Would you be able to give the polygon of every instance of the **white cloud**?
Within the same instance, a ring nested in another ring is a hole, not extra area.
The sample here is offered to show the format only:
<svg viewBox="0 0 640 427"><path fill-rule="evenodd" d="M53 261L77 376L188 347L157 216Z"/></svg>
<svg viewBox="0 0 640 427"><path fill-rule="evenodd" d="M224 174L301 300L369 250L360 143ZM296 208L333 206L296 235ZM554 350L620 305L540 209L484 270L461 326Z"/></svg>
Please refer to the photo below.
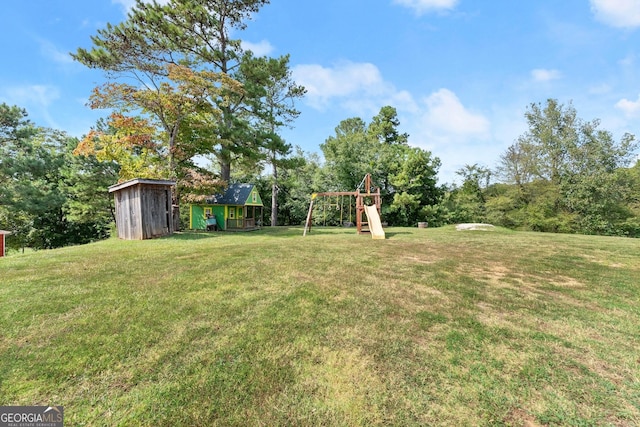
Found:
<svg viewBox="0 0 640 427"><path fill-rule="evenodd" d="M459 0L394 0L393 3L401 5L412 9L419 15L434 11L443 11L452 10L457 4Z"/></svg>
<svg viewBox="0 0 640 427"><path fill-rule="evenodd" d="M135 0L112 0L112 3L122 5L125 12L125 13L129 11L135 4Z"/></svg>
<svg viewBox="0 0 640 427"><path fill-rule="evenodd" d="M402 126L410 135L409 141L411 145L417 146L431 151L433 155L441 159L442 166L439 172L439 181L452 183L457 179L455 172L466 164L489 164L497 157L498 145L486 145L492 136L492 125L487 117L466 107L454 92L445 88L441 88L421 100L417 114L402 115L401 120Z"/></svg>
<svg viewBox="0 0 640 427"><path fill-rule="evenodd" d="M469 111L462 103L455 93L447 89L442 88L424 99L425 108L421 116L421 123L424 128L428 129L432 136L442 141L446 141L452 138L454 139L472 137L485 138L489 135L490 123L483 115Z"/></svg>
<svg viewBox="0 0 640 427"><path fill-rule="evenodd" d="M258 57L271 55L270 54L274 51L274 47L270 43L270 42L266 40L262 40L261 42L255 43L244 41L241 42L241 46L243 50L248 51L248 50L252 51L254 55Z"/></svg>
<svg viewBox="0 0 640 427"><path fill-rule="evenodd" d="M112 0L112 3L116 4L120 4L123 8L125 14L127 13L135 6L136 0ZM170 1L168 0L156 0L160 5L166 4ZM152 0L147 0L144 2L150 3L151 1Z"/></svg>
<svg viewBox="0 0 640 427"><path fill-rule="evenodd" d="M0 99L11 105L17 105L25 109L29 112L35 111L46 121L46 125L53 128L59 128L49 112L49 108L53 102L60 98L60 91L57 87L48 85L29 85L27 86L17 86L8 88L0 91Z"/></svg>
<svg viewBox="0 0 640 427"><path fill-rule="evenodd" d="M618 61L618 65L619 64L623 67L633 67L636 61L636 55L634 54L630 54Z"/></svg>
<svg viewBox="0 0 640 427"><path fill-rule="evenodd" d="M319 98L325 100L329 98L336 97L347 96L364 89L379 86L382 82L382 78L381 74L376 66L370 63L356 63L345 61L332 68L328 68L315 64L294 66L293 71L293 76L297 82L304 85L307 89L308 93L311 98Z"/></svg>
<svg viewBox="0 0 640 427"><path fill-rule="evenodd" d="M622 99L615 104L615 107L624 112L628 116L634 116L640 112L640 95L636 101L631 101L625 98Z"/></svg>
<svg viewBox="0 0 640 427"><path fill-rule="evenodd" d="M454 92L444 87L418 100L410 92L396 88L393 84L385 80L381 72L375 65L368 63L341 62L332 67L325 67L315 64L293 66L293 77L297 83L306 87L307 93L306 102L313 108L322 112L332 112L339 111L345 117L352 113L366 121L378 113L381 107L390 105L396 108L401 122L401 130L410 133L409 144L433 151L433 155L441 158L443 162L441 178L450 183L455 177L454 171L465 164L486 163L495 159L497 147L492 152L478 143L486 143L491 137L492 124L485 116L466 107Z"/></svg>
<svg viewBox="0 0 640 427"><path fill-rule="evenodd" d="M537 82L548 82L554 80L561 79L562 75L560 71L553 69L535 69L531 71L532 78Z"/></svg>
<svg viewBox="0 0 640 427"><path fill-rule="evenodd" d="M358 109L354 106L360 102L365 103L373 98L382 98L393 94L394 90L389 84L385 83L379 70L376 66L370 63L355 63L346 61L329 68L314 64L293 66L292 75L297 83L303 85L307 90L307 101L313 107L321 110L327 107L330 101L337 97L341 102L351 105L351 110Z"/></svg>
<svg viewBox="0 0 640 427"><path fill-rule="evenodd" d="M607 83L601 83L603 84L594 85L589 87L588 89L588 93L592 95L602 95L610 93L612 89L611 85Z"/></svg>
<svg viewBox="0 0 640 427"><path fill-rule="evenodd" d="M19 86L6 89L4 92L7 98L13 103L19 105L32 105L46 107L50 105L54 101L60 97L60 92L57 87L45 85L31 85L29 86Z"/></svg>
<svg viewBox="0 0 640 427"><path fill-rule="evenodd" d="M640 26L640 2L637 0L591 0L591 8L597 19L609 25L620 28L632 28Z"/></svg>
<svg viewBox="0 0 640 427"><path fill-rule="evenodd" d="M60 50L51 42L47 40L39 39L40 49L42 54L47 58L52 60L57 63L65 65L74 63L73 59L69 53Z"/></svg>

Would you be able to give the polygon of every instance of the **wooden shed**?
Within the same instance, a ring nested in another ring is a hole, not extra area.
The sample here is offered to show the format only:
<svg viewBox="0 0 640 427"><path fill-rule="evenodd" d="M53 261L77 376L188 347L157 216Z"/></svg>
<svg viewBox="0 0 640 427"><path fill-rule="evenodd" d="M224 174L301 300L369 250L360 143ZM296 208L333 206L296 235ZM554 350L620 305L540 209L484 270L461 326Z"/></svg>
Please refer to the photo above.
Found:
<svg viewBox="0 0 640 427"><path fill-rule="evenodd" d="M173 234L174 230L172 215L172 188L175 184L175 181L144 179L135 179L109 187L109 192L114 193L115 203L117 233L119 238L127 240L143 240Z"/></svg>
<svg viewBox="0 0 640 427"><path fill-rule="evenodd" d="M0 230L0 257L4 257L6 252L6 242L5 240L7 235L12 234L8 231L2 230Z"/></svg>

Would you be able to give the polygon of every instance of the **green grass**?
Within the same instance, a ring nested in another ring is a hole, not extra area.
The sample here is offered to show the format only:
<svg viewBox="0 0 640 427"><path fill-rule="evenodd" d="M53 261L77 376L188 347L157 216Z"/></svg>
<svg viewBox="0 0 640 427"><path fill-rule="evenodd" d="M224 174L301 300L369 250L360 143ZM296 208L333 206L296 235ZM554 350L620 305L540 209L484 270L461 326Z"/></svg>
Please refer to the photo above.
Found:
<svg viewBox="0 0 640 427"><path fill-rule="evenodd" d="M395 425L640 426L640 240L512 232L501 229L490 232L459 232L447 227L440 229L388 229L385 242L356 235L352 229L315 229L305 238L299 228L279 228L244 234L186 233L150 241L119 241L114 239L90 245L15 255L0 260L0 405L64 405L66 425L240 426L249 425L313 425L346 426Z"/></svg>

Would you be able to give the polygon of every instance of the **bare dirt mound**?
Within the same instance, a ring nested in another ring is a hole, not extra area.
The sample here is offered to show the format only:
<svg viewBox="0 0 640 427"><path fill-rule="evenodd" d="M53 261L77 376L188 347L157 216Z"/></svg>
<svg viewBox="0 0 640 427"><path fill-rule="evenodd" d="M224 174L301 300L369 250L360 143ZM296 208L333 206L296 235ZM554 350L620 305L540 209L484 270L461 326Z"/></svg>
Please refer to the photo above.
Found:
<svg viewBox="0 0 640 427"><path fill-rule="evenodd" d="M461 231L473 230L484 231L488 231L495 228L492 224L478 223L463 223L465 224L460 224L456 225L456 230Z"/></svg>

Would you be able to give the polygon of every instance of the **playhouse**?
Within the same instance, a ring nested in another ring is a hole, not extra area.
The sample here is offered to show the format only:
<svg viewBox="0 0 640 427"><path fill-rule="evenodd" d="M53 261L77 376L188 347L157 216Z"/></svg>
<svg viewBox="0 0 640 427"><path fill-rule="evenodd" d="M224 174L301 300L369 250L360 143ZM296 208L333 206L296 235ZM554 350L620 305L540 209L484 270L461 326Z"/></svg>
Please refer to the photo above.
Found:
<svg viewBox="0 0 640 427"><path fill-rule="evenodd" d="M230 184L223 193L214 195L206 199L204 203L190 205L190 228L196 230L207 230L208 218L214 218L218 230L239 231L257 230L261 225L263 214L263 202L254 184Z"/></svg>

